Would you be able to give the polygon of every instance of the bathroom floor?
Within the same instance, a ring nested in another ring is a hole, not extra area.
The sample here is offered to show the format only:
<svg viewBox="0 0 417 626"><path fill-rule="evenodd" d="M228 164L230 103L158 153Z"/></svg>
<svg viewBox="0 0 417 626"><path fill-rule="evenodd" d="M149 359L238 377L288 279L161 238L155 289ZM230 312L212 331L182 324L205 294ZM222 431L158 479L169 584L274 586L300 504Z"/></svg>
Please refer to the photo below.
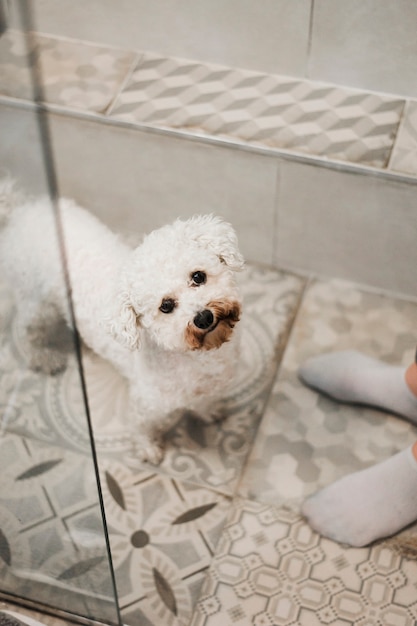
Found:
<svg viewBox="0 0 417 626"><path fill-rule="evenodd" d="M130 625L198 626L243 625L263 626L337 624L410 626L417 621L415 529L411 527L398 536L359 550L340 545L316 535L298 514L300 502L316 489L345 474L388 457L414 441L417 429L403 420L370 408L343 406L303 386L297 378L297 368L309 355L352 347L389 362L409 364L414 356L417 303L365 291L348 282L312 280L265 267L249 265L241 279L244 295L243 356L237 381L228 398L228 418L220 425L204 426L187 415L167 436L166 456L160 467L138 464L130 457L123 421L126 388L108 365L86 352L85 368L115 574L123 622ZM88 608L88 589L94 587L103 597L110 589L93 541L85 546L85 532L92 532L94 515L99 516L88 453L88 441L75 366L71 360L65 373L52 378L42 377L23 368L25 356L6 289L1 289L2 331L0 392L2 399L17 390L5 422L0 454L1 482L0 521L3 557L0 561L2 580L17 580L21 562L43 565L59 579L59 593L51 587L51 597L76 597L80 591ZM47 544L40 539L46 535L62 538Z"/></svg>

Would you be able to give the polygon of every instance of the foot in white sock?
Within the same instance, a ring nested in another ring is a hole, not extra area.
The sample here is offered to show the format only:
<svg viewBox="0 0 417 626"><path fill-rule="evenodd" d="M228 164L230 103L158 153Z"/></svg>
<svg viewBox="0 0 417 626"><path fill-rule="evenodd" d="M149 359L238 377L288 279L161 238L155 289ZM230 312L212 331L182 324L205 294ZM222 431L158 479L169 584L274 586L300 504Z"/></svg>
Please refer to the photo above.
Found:
<svg viewBox="0 0 417 626"><path fill-rule="evenodd" d="M338 542L357 547L364 546L380 538L389 536L399 531L417 519L417 462L413 456L411 447L382 462L364 470L349 475L337 481L306 500L302 507L302 513L307 519L312 528L323 535Z"/></svg>
<svg viewBox="0 0 417 626"><path fill-rule="evenodd" d="M336 400L348 403L357 403L373 406L402 416L417 424L417 398L410 390L405 381L406 368L401 366L393 366L369 357L355 351L341 351L322 355L309 359L299 370L300 379L308 385L327 394Z"/></svg>

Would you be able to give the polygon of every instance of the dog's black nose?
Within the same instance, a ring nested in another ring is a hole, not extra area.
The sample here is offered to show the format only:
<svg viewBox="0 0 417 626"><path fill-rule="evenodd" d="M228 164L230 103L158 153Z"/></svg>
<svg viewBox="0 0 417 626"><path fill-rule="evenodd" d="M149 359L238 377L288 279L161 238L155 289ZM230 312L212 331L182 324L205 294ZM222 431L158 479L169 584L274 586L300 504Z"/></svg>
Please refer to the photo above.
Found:
<svg viewBox="0 0 417 626"><path fill-rule="evenodd" d="M202 330L206 330L212 325L214 321L214 317L212 313L209 309L204 309L206 310L201 311L196 315L194 319L194 323L196 327Z"/></svg>

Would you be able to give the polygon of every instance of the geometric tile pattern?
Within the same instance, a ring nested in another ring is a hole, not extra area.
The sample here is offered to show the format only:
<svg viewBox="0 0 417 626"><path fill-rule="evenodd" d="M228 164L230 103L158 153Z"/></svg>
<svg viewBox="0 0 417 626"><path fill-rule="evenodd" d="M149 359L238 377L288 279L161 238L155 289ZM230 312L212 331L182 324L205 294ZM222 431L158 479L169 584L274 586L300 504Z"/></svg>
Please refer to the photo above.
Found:
<svg viewBox="0 0 417 626"><path fill-rule="evenodd" d="M166 457L161 467L151 469L127 458L129 440L124 409L126 405L126 385L108 365L89 352L83 356L90 407L102 475L102 484L121 609L129 623L154 624L162 610L165 623L187 623L198 597L199 590L214 553L215 547L230 504L227 494L233 494L250 448L275 374L277 358L281 353L305 283L304 279L274 270L250 265L240 275L244 304L242 320L243 352L237 379L226 400L229 416L220 424L205 426L187 416L167 436ZM56 472L52 450L62 451L60 455L76 459L73 467L79 467L80 476L72 472L74 483L71 493L82 487L90 452L90 447L75 360L71 360L65 372L52 378L27 370L24 345L15 322L8 289L4 285L0 290L0 372L0 403L5 407L1 420L3 431L22 435L35 446L43 446L52 466L33 464L45 468L45 477L53 477ZM50 546L49 560L55 562L60 573L69 557ZM72 571L75 584L84 580L77 578L77 559ZM84 504L80 499L79 506L91 515L91 504ZM95 601L94 587L86 584ZM9 537L12 529L7 526L4 537ZM2 486L7 493L11 487L8 483ZM61 601L69 604L64 594ZM81 563L89 560L80 557Z"/></svg>
<svg viewBox="0 0 417 626"><path fill-rule="evenodd" d="M62 610L70 609L77 615L94 615L105 621L115 622L117 618L114 602L115 595L111 579L100 508L98 502L94 470L88 457L11 434L3 434L0 441L0 589L46 605L50 605Z"/></svg>
<svg viewBox="0 0 417 626"><path fill-rule="evenodd" d="M218 493L161 475L149 469L134 472L121 463L110 462L103 465L101 470L105 505L121 612L124 623L146 625L162 624L169 626L189 623L203 583L225 523L231 501Z"/></svg>
<svg viewBox="0 0 417 626"><path fill-rule="evenodd" d="M389 363L408 365L415 359L417 304L376 294L363 292L353 285L341 281L317 282L312 283L305 292L302 304L254 444L239 490L241 495L273 504L283 504L297 508L305 497L344 475L381 461L417 440L417 427L405 420L372 408L341 404L308 388L299 381L296 369L310 356L332 351L354 349Z"/></svg>
<svg viewBox="0 0 417 626"><path fill-rule="evenodd" d="M259 143L279 148L382 167L387 163L404 104L403 100L377 94L357 91L288 77L272 75L144 53L129 81L112 108L110 115L114 118L160 126L178 128L237 138L250 143Z"/></svg>
<svg viewBox="0 0 417 626"><path fill-rule="evenodd" d="M229 399L229 415L224 424L205 431L186 419L168 435L166 459L159 468L129 463L117 437L109 396L115 397L115 406L123 407L112 373L86 361L87 383L97 434L101 482L122 620L129 625L216 626L220 624L262 626L335 624L412 626L417 618L415 587L417 560L407 557L417 533L413 527L395 537L361 549L348 548L316 535L298 514L298 505L305 495L347 473L393 454L414 440L417 430L405 421L372 409L340 405L303 386L296 377L297 366L308 356L331 350L353 348L393 363L407 364L414 358L416 304L359 290L356 286L340 281L311 281L306 289L304 278L250 265L242 280L247 346L237 387ZM75 597L81 614L101 616L103 604L95 571L100 534L91 546L92 513L97 510L92 473L85 470L89 460L81 435L83 418L69 413L78 422L71 431L55 415L77 405L75 387L62 382L50 396L56 378L33 380L23 368L24 356L5 289L0 290L2 342L0 352L0 399L8 401L8 429L28 437L5 433L0 454L1 477L0 502L2 589L12 589L7 555L31 554L26 538L36 538L44 525L50 529L64 527L64 532L56 532L56 544L45 544L46 563L56 572L71 572L69 579L57 581L62 606ZM36 593L35 580L22 576L17 588L24 596ZM66 534L83 542L75 555L72 543L58 543ZM31 482L19 481L19 490L12 486L12 476L31 475ZM282 361L269 398L268 393L278 362ZM111 454L108 443L113 435L117 450ZM22 526L16 539L16 512ZM52 585L41 592L54 594ZM91 497L81 497L87 487ZM62 396L59 412L55 402ZM12 397L17 379L18 394ZM30 542L39 551L38 540Z"/></svg>
<svg viewBox="0 0 417 626"><path fill-rule="evenodd" d="M417 621L417 599L413 591L417 574L417 562L408 560L380 545L369 548L347 550L328 540L319 538L298 515L287 510L257 503L243 502L236 506L224 532L190 626L216 626L220 624L264 626L317 626L325 624L348 624L356 626L411 626ZM412 601L403 603L406 594Z"/></svg>
<svg viewBox="0 0 417 626"><path fill-rule="evenodd" d="M108 107L136 59L138 55L133 52L73 41L56 39L41 35L26 39L20 32L9 30L0 38L0 94L16 98L33 99L33 94L27 54L27 45L34 44L37 48L43 80L43 87L47 102L67 107L100 113L105 111Z"/></svg>
<svg viewBox="0 0 417 626"><path fill-rule="evenodd" d="M381 168L388 166L405 103L404 99L335 85L169 57L147 52L138 52L37 34L34 38L39 53L46 102L67 111L74 110L109 116L113 125L120 121L148 126L181 130L193 134L214 136L229 140ZM29 100L33 97L25 41L18 31L6 31L0 41L0 96ZM406 160L402 171L415 174L415 169ZM402 167L402 156L393 171Z"/></svg>
<svg viewBox="0 0 417 626"><path fill-rule="evenodd" d="M401 123L396 141L394 147L390 163L390 169L394 171L404 172L413 175L417 175L417 101L407 101L403 119Z"/></svg>

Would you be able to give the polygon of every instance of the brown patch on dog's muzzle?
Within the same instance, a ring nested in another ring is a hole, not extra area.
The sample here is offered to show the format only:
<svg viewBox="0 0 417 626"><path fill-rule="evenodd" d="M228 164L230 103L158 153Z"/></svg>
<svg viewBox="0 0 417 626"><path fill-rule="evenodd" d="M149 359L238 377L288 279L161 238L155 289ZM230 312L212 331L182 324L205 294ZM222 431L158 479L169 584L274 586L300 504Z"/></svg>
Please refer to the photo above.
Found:
<svg viewBox="0 0 417 626"><path fill-rule="evenodd" d="M208 350L219 347L230 339L235 325L239 321L241 312L241 306L239 302L235 301L213 301L208 304L205 310L198 313L195 317L193 321L188 324L185 333L185 340L190 349L195 350Z"/></svg>

